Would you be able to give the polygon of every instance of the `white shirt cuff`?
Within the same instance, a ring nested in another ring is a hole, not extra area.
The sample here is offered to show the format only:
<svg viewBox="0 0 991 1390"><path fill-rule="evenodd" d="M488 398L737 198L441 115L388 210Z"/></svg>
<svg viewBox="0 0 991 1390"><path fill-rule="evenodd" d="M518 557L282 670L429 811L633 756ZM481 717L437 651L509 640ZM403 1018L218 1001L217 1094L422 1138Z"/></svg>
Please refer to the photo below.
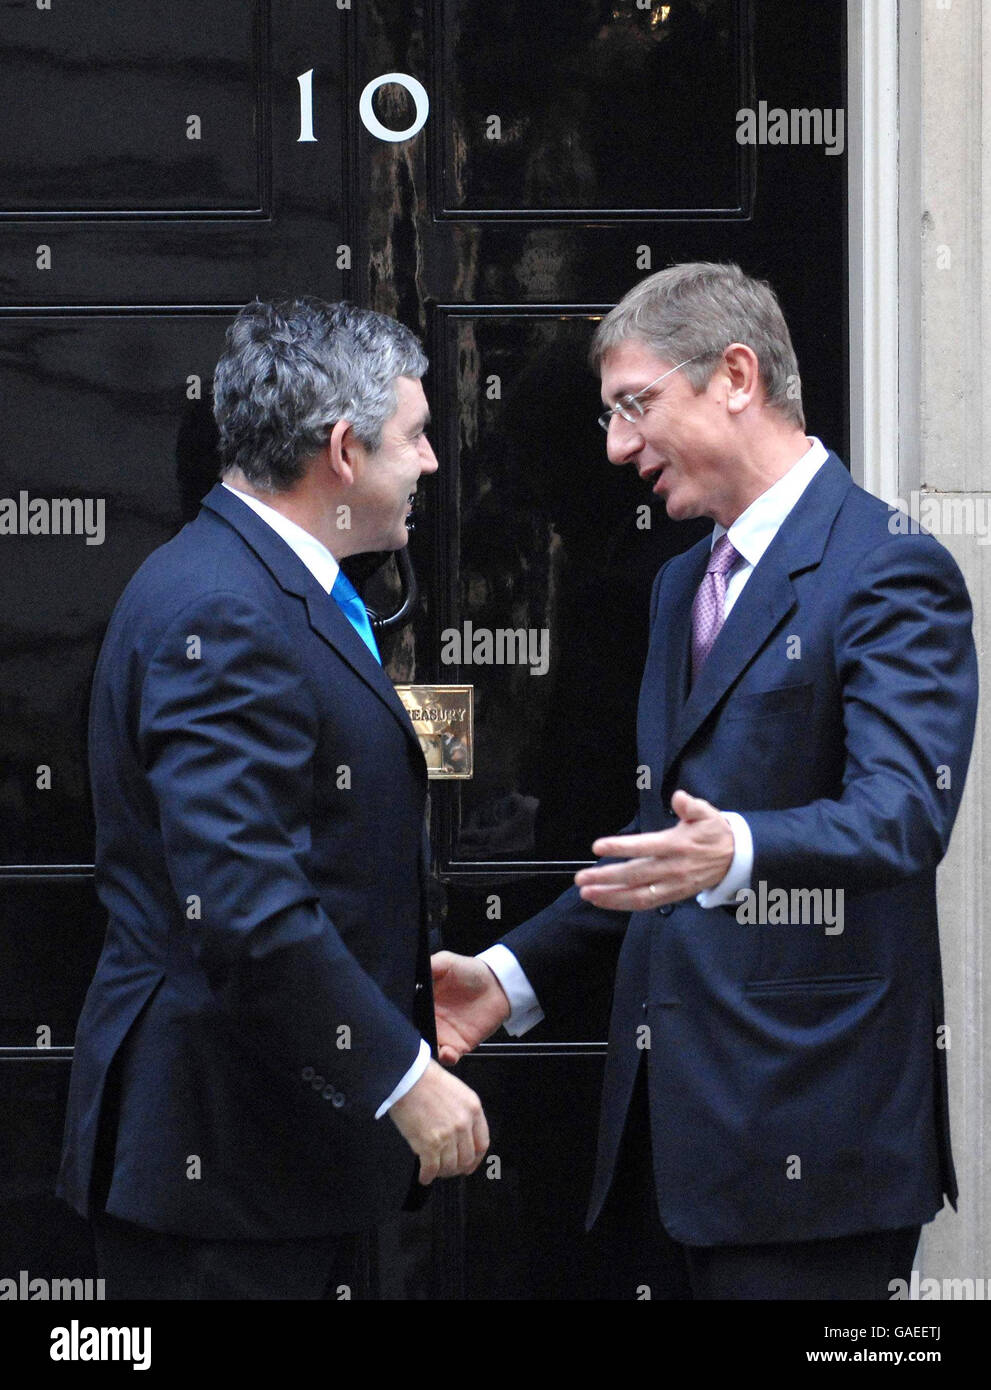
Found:
<svg viewBox="0 0 991 1390"><path fill-rule="evenodd" d="M543 1020L544 1013L528 979L514 954L502 944L496 944L480 953L476 958L485 963L495 974L506 995L511 1007L510 1015L503 1025L510 1036L519 1036Z"/></svg>
<svg viewBox="0 0 991 1390"><path fill-rule="evenodd" d="M381 1118L395 1102L402 1098L416 1083L424 1073L431 1059L431 1052L429 1044L421 1038L418 1055L415 1061L402 1078L396 1087L375 1113L375 1119Z"/></svg>
<svg viewBox="0 0 991 1390"><path fill-rule="evenodd" d="M734 854L729 870L719 884L698 894L695 900L704 908L712 908L736 902L738 892L750 888L754 854L752 835L749 825L742 815L732 812L722 812L732 831L734 839Z"/></svg>

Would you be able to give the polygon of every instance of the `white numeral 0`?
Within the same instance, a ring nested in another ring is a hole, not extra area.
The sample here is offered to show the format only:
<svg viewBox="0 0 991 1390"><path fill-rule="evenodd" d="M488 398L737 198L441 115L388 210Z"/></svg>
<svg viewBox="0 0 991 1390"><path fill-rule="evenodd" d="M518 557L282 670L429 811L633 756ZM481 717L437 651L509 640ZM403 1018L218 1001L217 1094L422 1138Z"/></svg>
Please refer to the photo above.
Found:
<svg viewBox="0 0 991 1390"><path fill-rule="evenodd" d="M369 132L380 140L397 143L411 139L423 128L429 116L429 96L423 85L416 79L406 74L395 72L378 77L367 84L361 95L359 103L359 116ZM372 100L375 93L380 87L392 82L404 88L413 99L416 109L415 119L407 129L399 131L391 130L380 122L373 111Z"/></svg>

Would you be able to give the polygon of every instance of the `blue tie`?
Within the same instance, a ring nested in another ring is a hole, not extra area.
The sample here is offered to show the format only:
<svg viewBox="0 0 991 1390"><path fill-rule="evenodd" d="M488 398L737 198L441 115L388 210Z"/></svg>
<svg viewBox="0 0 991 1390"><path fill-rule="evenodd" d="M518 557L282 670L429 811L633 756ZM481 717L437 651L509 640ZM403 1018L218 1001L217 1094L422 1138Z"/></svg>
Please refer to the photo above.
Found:
<svg viewBox="0 0 991 1390"><path fill-rule="evenodd" d="M381 666L381 659L366 608L361 598L341 569L331 591L331 597L335 600L377 661Z"/></svg>

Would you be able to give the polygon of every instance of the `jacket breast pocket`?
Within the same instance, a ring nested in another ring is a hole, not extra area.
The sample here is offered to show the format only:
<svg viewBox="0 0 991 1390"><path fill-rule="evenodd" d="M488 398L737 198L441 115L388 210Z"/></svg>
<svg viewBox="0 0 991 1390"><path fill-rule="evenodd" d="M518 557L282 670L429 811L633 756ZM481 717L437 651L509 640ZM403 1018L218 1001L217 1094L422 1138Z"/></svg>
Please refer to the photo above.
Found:
<svg viewBox="0 0 991 1390"><path fill-rule="evenodd" d="M735 695L729 698L722 716L726 720L750 720L768 717L780 717L807 713L812 709L814 688L812 683L786 685L768 690Z"/></svg>

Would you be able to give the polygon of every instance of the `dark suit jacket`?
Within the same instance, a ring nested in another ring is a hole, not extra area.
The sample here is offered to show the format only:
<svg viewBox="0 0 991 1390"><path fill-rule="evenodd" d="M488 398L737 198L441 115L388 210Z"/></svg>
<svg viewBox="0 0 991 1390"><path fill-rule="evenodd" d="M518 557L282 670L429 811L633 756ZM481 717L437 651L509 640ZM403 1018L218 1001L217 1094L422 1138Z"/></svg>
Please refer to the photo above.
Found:
<svg viewBox="0 0 991 1390"><path fill-rule="evenodd" d="M96 886L110 917L105 946L78 1025L59 1191L81 1214L89 1213L100 1110L114 1142L108 1212L152 1229L211 1238L286 1238L365 1228L401 1207L414 1173L414 1157L388 1116L372 1117L417 1057L420 1034L433 1038L426 937L424 838L426 767L411 723L389 680L341 611L283 540L239 499L217 484L196 519L143 563L112 616L95 674L90 717L91 777L97 824Z"/></svg>
<svg viewBox="0 0 991 1390"><path fill-rule="evenodd" d="M703 909L693 899L627 917L585 905L574 889L503 939L519 959L549 1017L567 996L573 972L618 956L590 1225L608 1192L639 1062L646 1057L655 1179L661 1217L670 1235L687 1244L757 1243L830 1237L924 1223L956 1190L949 1140L934 870L945 853L963 788L976 712L976 663L969 600L958 568L946 550L927 534L891 534L888 507L855 485L836 455L829 456L756 566L689 695L691 608L711 544L707 539L661 568L653 590L651 639L638 712L639 761L652 771L633 831L671 827L670 796L678 787L746 817L754 837L753 887L844 890L843 934L827 935L822 925L741 925L734 908Z"/></svg>

